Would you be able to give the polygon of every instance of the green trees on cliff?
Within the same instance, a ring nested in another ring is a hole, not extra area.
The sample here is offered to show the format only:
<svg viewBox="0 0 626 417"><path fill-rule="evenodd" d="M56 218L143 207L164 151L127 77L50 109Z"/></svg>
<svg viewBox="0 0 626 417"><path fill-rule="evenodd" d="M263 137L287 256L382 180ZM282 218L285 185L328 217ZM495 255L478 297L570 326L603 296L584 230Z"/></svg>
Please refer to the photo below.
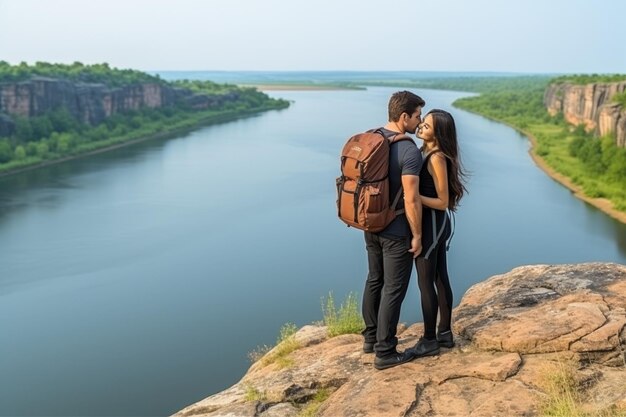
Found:
<svg viewBox="0 0 626 417"><path fill-rule="evenodd" d="M626 74L577 74L575 75L567 75L555 78L551 81L554 83L561 83L582 84L580 85L595 83L602 83L621 82L626 81Z"/></svg>
<svg viewBox="0 0 626 417"><path fill-rule="evenodd" d="M619 104L624 108L626 108L626 91L615 95L612 100L615 103Z"/></svg>
<svg viewBox="0 0 626 417"><path fill-rule="evenodd" d="M42 62L37 62L33 65L28 65L25 61L17 65L12 65L5 61L0 61L0 83L5 82L12 82L23 81L35 76L66 79L75 82L98 83L105 84L111 86L118 86L139 83L165 83L158 76L154 76L137 70L112 68L106 63L89 65L85 65L79 62L75 62L72 64L57 64Z"/></svg>

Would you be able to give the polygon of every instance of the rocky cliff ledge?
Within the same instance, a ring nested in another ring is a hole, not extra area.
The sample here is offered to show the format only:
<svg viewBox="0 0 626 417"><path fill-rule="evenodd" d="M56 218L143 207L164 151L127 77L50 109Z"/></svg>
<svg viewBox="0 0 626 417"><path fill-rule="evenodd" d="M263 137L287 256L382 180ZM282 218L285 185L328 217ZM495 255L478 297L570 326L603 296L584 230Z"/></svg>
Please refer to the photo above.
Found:
<svg viewBox="0 0 626 417"><path fill-rule="evenodd" d="M220 106L225 102L238 100L236 92L222 95L207 95L195 94L190 90L172 87L165 84L151 83L142 83L113 87L102 84L76 82L60 79L35 76L27 81L0 83L0 135L10 135L14 128L13 116L30 117L39 116L58 109L65 108L78 120L89 125L97 125L113 114L144 108L160 108L183 102L193 109L206 109Z"/></svg>
<svg viewBox="0 0 626 417"><path fill-rule="evenodd" d="M175 416L294 417L321 389L330 394L317 411L318 416L531 416L539 414L541 401L547 396L541 380L561 367L570 365L587 411L611 407L626 413L626 265L591 263L572 265L519 267L506 274L493 277L469 289L453 314L457 347L443 350L439 356L417 359L410 363L383 371L376 371L372 365L374 355L362 353L362 338L358 335L344 335L328 339L324 326L305 326L295 335L302 348L290 353L294 366L281 369L276 363L263 366L262 361L255 363L239 383L180 411ZM400 328L400 350L412 346L422 333L422 324ZM263 395L250 396L251 391Z"/></svg>
<svg viewBox="0 0 626 417"><path fill-rule="evenodd" d="M621 147L626 147L626 109L616 103L611 102L615 95L626 91L626 82L614 82L612 83L598 83L581 85L566 83L559 83L551 84L546 90L544 96L544 103L551 115L562 112L566 121L575 125L584 124L587 130L602 136L612 132L616 135L616 144Z"/></svg>

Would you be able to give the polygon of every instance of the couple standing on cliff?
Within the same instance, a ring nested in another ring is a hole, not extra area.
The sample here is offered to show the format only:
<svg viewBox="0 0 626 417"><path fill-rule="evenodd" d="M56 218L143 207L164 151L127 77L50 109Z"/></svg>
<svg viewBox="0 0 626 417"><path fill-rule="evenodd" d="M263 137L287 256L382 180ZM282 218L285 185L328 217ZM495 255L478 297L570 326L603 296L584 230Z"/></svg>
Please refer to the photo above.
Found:
<svg viewBox="0 0 626 417"><path fill-rule="evenodd" d="M391 143L389 147L389 196L396 196L402 188L403 197L396 207L404 207L404 214L398 214L385 229L377 233L365 232L365 240L369 269L362 302L362 312L365 323L363 352L376 354L374 365L376 369L385 369L405 363L419 357L439 354L440 347L452 347L454 343L451 327L452 293L447 272L446 243L451 234L450 213L455 210L466 189L462 180L465 175L460 164L455 124L451 115L443 110L433 109L422 118L423 99L409 91L399 91L391 96L388 106L388 123L379 130ZM402 302L405 298L414 262L417 270L425 332L415 346L402 352L397 351L398 340L396 334ZM394 140L394 136L416 133L424 142L420 150L411 140ZM436 331L438 313L440 322Z"/></svg>

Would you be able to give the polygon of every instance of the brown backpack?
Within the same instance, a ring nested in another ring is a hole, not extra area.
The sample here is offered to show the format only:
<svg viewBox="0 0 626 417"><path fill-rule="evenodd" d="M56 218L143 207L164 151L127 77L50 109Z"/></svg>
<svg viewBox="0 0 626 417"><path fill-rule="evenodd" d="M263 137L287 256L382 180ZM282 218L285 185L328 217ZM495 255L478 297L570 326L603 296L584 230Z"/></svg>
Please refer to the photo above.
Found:
<svg viewBox="0 0 626 417"><path fill-rule="evenodd" d="M395 210L402 193L401 187L393 201L390 201L390 188L388 179L389 169L389 151L391 143L406 140L414 141L409 137L402 134L397 134L388 140L381 130L377 129L352 136L344 145L341 156L341 176L336 179L338 199L337 197L338 217L348 225L369 232L381 232L399 214L404 212L404 208Z"/></svg>

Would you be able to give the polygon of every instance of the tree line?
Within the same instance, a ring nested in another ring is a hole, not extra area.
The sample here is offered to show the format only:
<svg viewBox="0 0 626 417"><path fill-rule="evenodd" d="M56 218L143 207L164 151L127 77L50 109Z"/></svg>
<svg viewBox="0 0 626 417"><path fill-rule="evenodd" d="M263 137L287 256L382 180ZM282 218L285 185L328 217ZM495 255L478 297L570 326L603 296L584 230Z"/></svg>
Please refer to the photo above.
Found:
<svg viewBox="0 0 626 417"><path fill-rule="evenodd" d="M567 83L585 85L583 84L600 83L606 83L626 81L626 74L576 74L572 75L566 75L555 78L551 81L554 83Z"/></svg>
<svg viewBox="0 0 626 417"><path fill-rule="evenodd" d="M115 87L131 84L142 83L166 83L157 75L151 75L137 70L112 68L106 63L87 65L77 62L70 64L64 64L41 62L37 62L33 65L23 62L17 65L12 65L5 61L0 61L0 83L25 81L35 76L64 79L75 82L96 83L104 84Z"/></svg>
<svg viewBox="0 0 626 417"><path fill-rule="evenodd" d="M544 89L553 77L546 75L525 75L523 76L467 76L437 77L421 79L393 80L387 80L375 79L345 84L351 86L364 85L389 86L434 89L473 92L482 93L503 91L522 91L532 89Z"/></svg>

